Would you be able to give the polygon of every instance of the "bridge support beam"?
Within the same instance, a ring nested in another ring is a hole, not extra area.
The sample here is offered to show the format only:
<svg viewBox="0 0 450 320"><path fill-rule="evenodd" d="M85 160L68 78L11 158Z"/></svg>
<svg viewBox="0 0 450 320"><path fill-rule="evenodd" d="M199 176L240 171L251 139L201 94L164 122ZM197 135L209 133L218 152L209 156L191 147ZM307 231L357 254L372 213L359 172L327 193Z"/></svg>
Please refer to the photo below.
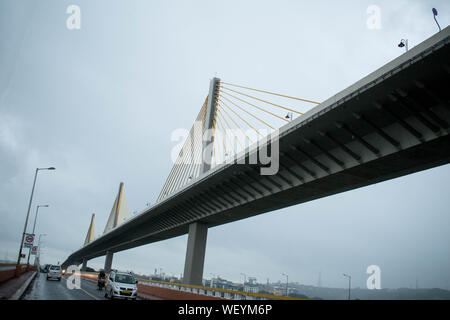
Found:
<svg viewBox="0 0 450 320"><path fill-rule="evenodd" d="M113 253L109 251L107 251L105 259L104 271L105 273L109 273L111 270L112 269Z"/></svg>
<svg viewBox="0 0 450 320"><path fill-rule="evenodd" d="M208 229L207 225L196 222L189 225L189 230L187 247L184 271L183 282L187 284L196 285L202 285L203 270L206 247L207 237L207 233Z"/></svg>
<svg viewBox="0 0 450 320"><path fill-rule="evenodd" d="M82 263L81 271L86 271L87 267L87 261L89 261L85 258L83 258Z"/></svg>

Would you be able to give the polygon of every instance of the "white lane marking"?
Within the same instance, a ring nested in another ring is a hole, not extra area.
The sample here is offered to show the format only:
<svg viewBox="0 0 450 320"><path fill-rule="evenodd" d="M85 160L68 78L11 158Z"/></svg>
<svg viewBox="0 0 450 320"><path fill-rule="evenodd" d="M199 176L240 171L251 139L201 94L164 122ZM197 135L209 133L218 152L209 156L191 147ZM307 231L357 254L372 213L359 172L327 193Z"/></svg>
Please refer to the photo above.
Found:
<svg viewBox="0 0 450 320"><path fill-rule="evenodd" d="M102 300L100 299L87 291L82 288L79 288L79 290L81 290L83 292L96 300ZM65 280L66 279L68 278L64 276ZM68 290L67 287L66 289ZM84 280L83 278L82 280Z"/></svg>

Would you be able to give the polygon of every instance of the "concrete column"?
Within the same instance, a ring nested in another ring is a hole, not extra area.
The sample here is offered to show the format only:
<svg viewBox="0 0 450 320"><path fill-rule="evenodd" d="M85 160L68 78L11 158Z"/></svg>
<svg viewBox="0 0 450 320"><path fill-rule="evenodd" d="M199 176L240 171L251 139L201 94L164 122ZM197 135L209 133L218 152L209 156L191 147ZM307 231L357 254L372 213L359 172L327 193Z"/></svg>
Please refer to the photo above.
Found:
<svg viewBox="0 0 450 320"><path fill-rule="evenodd" d="M110 272L112 267L113 253L109 251L107 251L105 259L104 271L105 273L109 273Z"/></svg>
<svg viewBox="0 0 450 320"><path fill-rule="evenodd" d="M207 232L208 228L207 225L196 222L189 225L189 231L187 249L185 263L183 282L187 284L196 285L202 285L203 269L207 238Z"/></svg>
<svg viewBox="0 0 450 320"><path fill-rule="evenodd" d="M89 261L85 258L83 258L81 271L86 271L87 267L87 261Z"/></svg>

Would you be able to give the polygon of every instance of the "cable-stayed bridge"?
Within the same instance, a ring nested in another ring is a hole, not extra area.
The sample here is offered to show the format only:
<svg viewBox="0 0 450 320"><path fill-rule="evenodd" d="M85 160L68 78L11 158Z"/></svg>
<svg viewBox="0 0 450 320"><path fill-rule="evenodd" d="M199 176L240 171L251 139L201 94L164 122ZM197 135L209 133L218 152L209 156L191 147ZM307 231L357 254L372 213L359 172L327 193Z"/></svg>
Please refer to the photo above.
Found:
<svg viewBox="0 0 450 320"><path fill-rule="evenodd" d="M68 257L63 266L85 263L89 259L106 255L105 270L111 269L113 253L189 233L184 274L184 283L201 284L208 228L379 182L449 163L450 157L449 125L450 121L449 85L450 71L449 26L440 32L336 95L321 103L264 90L229 83L216 78L211 80L209 92L155 204L129 219L121 221L117 217L127 215L120 212L120 191L108 221L114 221L101 237L91 240Z"/></svg>

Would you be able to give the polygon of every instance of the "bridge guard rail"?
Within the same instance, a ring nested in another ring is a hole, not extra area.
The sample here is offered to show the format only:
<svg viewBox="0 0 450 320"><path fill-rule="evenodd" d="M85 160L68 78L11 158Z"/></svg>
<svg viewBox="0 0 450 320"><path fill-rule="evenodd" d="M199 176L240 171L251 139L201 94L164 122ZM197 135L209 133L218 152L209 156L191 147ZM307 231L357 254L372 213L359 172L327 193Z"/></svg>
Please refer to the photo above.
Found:
<svg viewBox="0 0 450 320"><path fill-rule="evenodd" d="M232 300L308 300L306 299L259 293L245 292L233 290L185 284L181 283L169 282L152 280L141 278L136 278L140 285L152 287L169 289L175 292L182 292L202 296L204 296L204 299L213 298ZM98 274L93 272L83 272L80 276L90 279L96 279ZM171 295L172 299L177 299L176 295ZM186 297L179 297L179 299L186 299ZM156 294L153 292L145 292L151 294ZM171 298L168 296L163 297L169 299ZM203 298L198 299L202 300Z"/></svg>

